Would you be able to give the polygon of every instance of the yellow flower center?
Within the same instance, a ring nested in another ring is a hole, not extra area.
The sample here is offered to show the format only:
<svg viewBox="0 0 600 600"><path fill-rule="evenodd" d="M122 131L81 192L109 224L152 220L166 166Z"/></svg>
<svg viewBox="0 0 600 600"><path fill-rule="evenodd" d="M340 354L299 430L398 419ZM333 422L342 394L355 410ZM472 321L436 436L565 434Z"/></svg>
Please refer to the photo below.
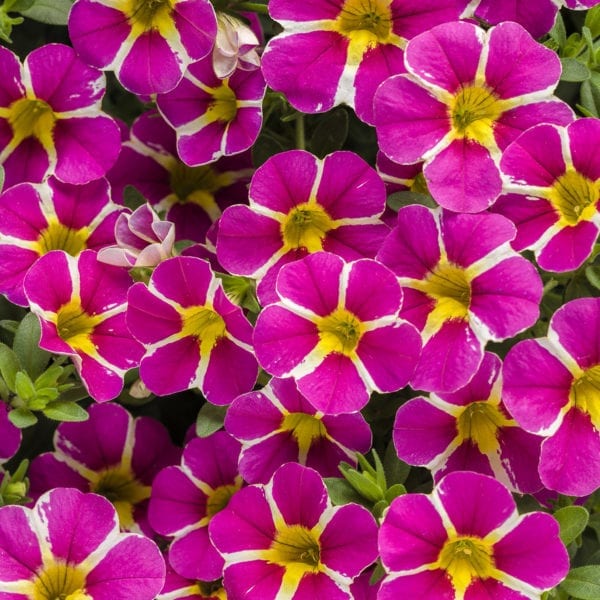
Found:
<svg viewBox="0 0 600 600"><path fill-rule="evenodd" d="M470 440L473 444L478 446L480 452L486 454L497 451L499 447L497 436L498 428L511 426L514 422L507 419L498 406L488 401L480 401L471 403L463 409L458 418L457 423L458 434L461 440Z"/></svg>
<svg viewBox="0 0 600 600"><path fill-rule="evenodd" d="M483 85L474 84L462 87L452 98L449 104L449 114L455 136L460 139L467 138L478 142L486 147L494 146L493 127L495 122L501 115L503 111L502 105L496 96Z"/></svg>
<svg viewBox="0 0 600 600"><path fill-rule="evenodd" d="M85 593L85 587L86 575L84 571L76 566L57 561L44 568L33 581L33 587L31 596L31 600L92 600L91 596Z"/></svg>
<svg viewBox="0 0 600 600"><path fill-rule="evenodd" d="M8 109L8 121L13 131L13 143L17 145L27 138L32 137L36 138L46 150L53 147L53 132L56 120L56 116L48 103L37 99L22 98L13 102Z"/></svg>
<svg viewBox="0 0 600 600"><path fill-rule="evenodd" d="M72 300L59 308L56 314L56 326L59 337L76 351L80 351L89 355L94 355L96 351L96 347L91 340L91 335L98 324L102 321L102 317L86 314L78 300Z"/></svg>
<svg viewBox="0 0 600 600"><path fill-rule="evenodd" d="M600 430L600 365L596 365L586 370L578 377L573 380L569 394L570 406L574 407L585 413L590 415L593 425Z"/></svg>
<svg viewBox="0 0 600 600"><path fill-rule="evenodd" d="M290 433L295 439L299 447L300 454L305 457L313 443L321 439L326 437L327 431L323 423L321 418L303 413L289 413L282 419L281 429Z"/></svg>
<svg viewBox="0 0 600 600"><path fill-rule="evenodd" d="M298 205L291 210L281 223L281 232L284 244L287 249L299 249L304 248L310 253L317 252L323 249L323 242L328 232L334 228L334 223L325 210L319 204L307 202Z"/></svg>
<svg viewBox="0 0 600 600"><path fill-rule="evenodd" d="M237 113L238 107L238 101L234 92L229 86L227 80L223 80L222 85L211 90L212 100L207 111L207 117L210 123L216 121L228 123L233 121Z"/></svg>
<svg viewBox="0 0 600 600"><path fill-rule="evenodd" d="M212 491L208 496L206 507L206 513L209 519L222 510L227 506L231 498L241 487L241 480L239 484L231 484L219 486Z"/></svg>
<svg viewBox="0 0 600 600"><path fill-rule="evenodd" d="M196 337L200 343L200 351L202 354L210 352L219 340L225 335L226 327L224 320L218 313L211 308L206 306L193 306L182 309L182 337L191 336Z"/></svg>
<svg viewBox="0 0 600 600"><path fill-rule="evenodd" d="M45 254L53 250L62 250L72 256L78 256L86 247L86 243L89 236L89 232L88 228L84 228L77 230L67 227L59 222L55 219L50 219L47 228L41 231L37 241L37 250L40 255Z"/></svg>
<svg viewBox="0 0 600 600"><path fill-rule="evenodd" d="M324 354L338 353L343 354L349 357L353 355L365 330L364 326L359 319L346 309L339 308L335 310L329 315L318 320L317 325L320 340L319 345Z"/></svg>
<svg viewBox="0 0 600 600"><path fill-rule="evenodd" d="M285 567L288 580L299 581L305 573L318 573L321 567L320 558L320 543L314 532L301 525L295 525L284 525L278 529L275 539L268 550L264 551L263 556L269 562Z"/></svg>
<svg viewBox="0 0 600 600"><path fill-rule="evenodd" d="M133 515L134 506L150 497L151 487L143 484L137 480L131 470L123 465L109 468L99 471L97 480L92 483L90 491L97 493L107 498L116 508L121 528L126 529L131 529L135 523Z"/></svg>
<svg viewBox="0 0 600 600"><path fill-rule="evenodd" d="M174 0L123 0L123 5L121 9L128 17L129 23L138 30L138 34L155 29L161 31L171 26L172 20L171 16L174 4Z"/></svg>
<svg viewBox="0 0 600 600"><path fill-rule="evenodd" d="M448 539L441 550L438 560L439 566L447 572L452 581L453 588L461 597L474 579L486 579L493 575L495 568L493 557L493 550L490 544L476 537L458 535Z"/></svg>
<svg viewBox="0 0 600 600"><path fill-rule="evenodd" d="M563 225L573 226L584 220L591 220L597 211L597 204L600 197L600 179L594 182L573 169L568 169L563 175L556 179L546 196L554 208L559 214Z"/></svg>

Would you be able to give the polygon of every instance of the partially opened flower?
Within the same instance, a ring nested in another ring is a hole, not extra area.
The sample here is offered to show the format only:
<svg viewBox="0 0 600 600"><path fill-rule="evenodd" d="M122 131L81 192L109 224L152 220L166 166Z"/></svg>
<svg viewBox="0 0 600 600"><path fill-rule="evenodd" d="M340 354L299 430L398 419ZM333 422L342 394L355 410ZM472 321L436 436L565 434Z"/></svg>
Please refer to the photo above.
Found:
<svg viewBox="0 0 600 600"><path fill-rule="evenodd" d="M403 51L408 40L438 24L457 20L467 5L467 0L424 0L417 5L409 0L331 0L327 2L304 2L301 7L295 0L270 0L269 15L283 26L283 32L273 37L265 49L262 66L269 86L284 93L291 104L301 111L310 113L327 111L335 105L345 103L355 108L360 119L372 124L372 100L377 86L389 76L403 71Z"/></svg>
<svg viewBox="0 0 600 600"><path fill-rule="evenodd" d="M72 600L153 600L162 588L165 576L165 563L156 544L146 536L130 533L120 533L116 511L108 500L96 494L85 494L73 488L56 488L41 496L32 509L19 506L3 506L0 510L0 596L13 600L55 600L61 598Z"/></svg>
<svg viewBox="0 0 600 600"><path fill-rule="evenodd" d="M394 161L403 164L425 161L424 174L431 194L442 207L458 212L479 212L489 207L503 191L499 163L502 151L525 129L542 122L565 125L575 118L568 105L552 96L562 70L556 53L532 39L529 33L516 23L504 22L486 31L469 22L456 22L437 26L411 40L407 46L405 62L409 74L395 75L384 82L376 93L374 102L375 124L381 150Z"/></svg>
<svg viewBox="0 0 600 600"><path fill-rule="evenodd" d="M482 362L484 345L490 340L499 341L512 337L535 323L538 317L542 288L541 278L532 264L512 250L509 244L515 235L515 227L507 218L487 213L473 214L458 214L440 209L431 210L419 205L403 207L398 213L398 224L385 241L377 257L397 275L403 288L404 300L401 315L421 331L423 351L410 385L415 389L438 392L450 392L466 385Z"/></svg>
<svg viewBox="0 0 600 600"><path fill-rule="evenodd" d="M500 197L491 209L510 218L517 225L517 236L511 245L517 250L532 249L541 268L550 271L569 271L579 268L591 254L600 229L600 157L598 140L600 136L600 119L582 117L566 127L541 124L527 130L507 148L502 158L501 167L510 180L505 189L508 194Z"/></svg>
<svg viewBox="0 0 600 600"><path fill-rule="evenodd" d="M385 207L385 189L380 177L362 158L352 152L342 151L331 153L321 160L306 151L294 150L271 156L253 175L249 192L250 206L236 205L226 209L219 223L217 250L219 260L230 273L247 276L258 280L257 293L262 304L278 301L275 289L276 276L283 265L315 252L323 250L337 254L346 260L374 257L389 229L380 219Z"/></svg>
<svg viewBox="0 0 600 600"><path fill-rule="evenodd" d="M80 184L102 177L114 163L120 150L120 135L117 123L100 109L105 89L105 77L100 71L84 64L70 47L60 44L48 44L32 51L21 65L17 56L4 47L0 47L0 71L4 74L0 83L0 162L6 173L5 189L19 182L40 182L52 173L61 181Z"/></svg>
<svg viewBox="0 0 600 600"><path fill-rule="evenodd" d="M212 53L213 67L216 75L221 79L231 76L237 68L244 70L254 70L260 68L261 60L257 50L260 43L259 38L253 29L260 29L260 22L255 17L251 23L252 27L233 15L220 11L217 14L217 32Z"/></svg>
<svg viewBox="0 0 600 600"><path fill-rule="evenodd" d="M171 443L167 429L159 422L149 417L134 418L122 407L113 403L90 406L88 421L73 423L61 423L55 431L54 442L55 451L41 454L32 461L28 475L30 479L30 496L37 497L53 487L74 487L84 492L94 492L106 497L114 505L118 515L121 530L145 533L150 536L154 533L148 525L146 513L153 479L162 468L179 461L180 450Z"/></svg>
<svg viewBox="0 0 600 600"><path fill-rule="evenodd" d="M214 516L209 526L211 539L225 560L224 584L229 596L241 600L275 600L279 598L301 599L308 598L351 599L349 587L360 572L376 559L377 526L373 517L364 507L354 504L332 507L323 481L315 471L294 463L287 463L278 469L267 485L255 485L244 488L232 497L226 508Z"/></svg>
<svg viewBox="0 0 600 600"><path fill-rule="evenodd" d="M332 253L318 252L282 267L277 280L277 291L281 301L267 306L258 316L254 335L254 345L257 358L264 369L277 377L294 377L299 390L316 409L326 414L336 414L357 411L366 404L372 391L388 392L397 391L406 385L411 377L420 352L419 334L413 326L399 317L402 300L402 292L394 274L385 266L371 259L347 262Z"/></svg>
<svg viewBox="0 0 600 600"><path fill-rule="evenodd" d="M600 486L600 298L580 298L567 303L557 310L552 317L546 338L520 341L507 354L504 365L504 398L507 408L515 419L524 429L545 438L542 444L539 469L542 482L548 488L565 495L587 496Z"/></svg>
<svg viewBox="0 0 600 600"><path fill-rule="evenodd" d="M213 273L207 261L198 258L181 256L169 259L159 264L154 271L148 285L137 283L132 287L128 297L127 322L132 334L147 348L140 365L140 376L145 385L156 394L164 395L197 387L211 403L227 405L239 394L250 391L256 380L258 369L251 345L252 327L240 308L232 303L226 296L221 283Z"/></svg>
<svg viewBox="0 0 600 600"><path fill-rule="evenodd" d="M208 57L189 66L180 83L170 92L158 95L157 100L158 109L177 134L177 151L182 160L189 166L198 166L213 162L222 156L238 154L250 148L257 138L262 125L262 103L266 88L261 69L249 70L238 69L229 77L221 80L214 72L211 58Z"/></svg>
<svg viewBox="0 0 600 600"><path fill-rule="evenodd" d="M114 233L115 223L124 209L110 201L110 190L107 182L104 178L82 185L64 184L52 177L42 184L23 183L6 190L0 197L0 291L13 303L24 306L28 303L23 288L23 281L28 270L40 257L53 250L62 250L75 258L86 248L96 250L114 243Z"/></svg>
<svg viewBox="0 0 600 600"><path fill-rule="evenodd" d="M91 397L100 402L114 399L122 391L124 374L128 369L137 367L144 349L131 335L125 322L127 293L132 282L127 270L99 262L95 251L85 249L76 259L62 251L53 251L41 257L29 270L24 282L24 289L32 312L38 316L41 327L40 347L54 353L70 356Z"/></svg>
<svg viewBox="0 0 600 600"><path fill-rule="evenodd" d="M243 481L238 472L240 444L225 432L217 432L208 437L192 439L184 449L181 466L167 467L158 474L153 482L149 511L150 524L158 533L173 538L168 551L169 563L177 574L186 578L210 582L222 578L224 561L209 539L208 525L217 513L225 508L232 497L241 487Z"/></svg>
<svg viewBox="0 0 600 600"><path fill-rule="evenodd" d="M221 215L221 211L230 204L247 202L247 185L253 172L249 153L228 157L223 157L214 163L193 167L186 165L177 154L175 132L156 111L146 111L131 126L130 139L124 142L117 162L107 175L116 202L123 202L125 187L131 185L141 192L157 211L165 211L165 218L175 224L175 235L177 240L187 239L205 244L207 231Z"/></svg>
<svg viewBox="0 0 600 600"><path fill-rule="evenodd" d="M128 90L136 94L147 95L169 91L174 88L181 79L185 68L191 63L208 55L212 49L217 30L215 12L209 0L76 0L69 14L69 34L75 49L87 63L103 70L114 70L118 80Z"/></svg>
<svg viewBox="0 0 600 600"><path fill-rule="evenodd" d="M379 551L386 574L377 597L381 600L404 598L432 598L448 600L491 598L496 600L539 599L543 592L557 585L569 571L569 556L559 537L559 525L551 515L537 511L519 517L513 497L502 484L491 477L471 472L455 472L444 477L430 495L406 494L395 499L384 516L379 535Z"/></svg>
<svg viewBox="0 0 600 600"><path fill-rule="evenodd" d="M448 472L459 471L474 471L493 476L512 490L522 493L533 493L543 488L538 472L541 438L522 430L508 413L501 399L501 361L496 355L486 352L479 368L469 383L454 393L434 394L409 400L398 409L394 423L393 440L400 459L410 464L426 467L431 470L436 481Z"/></svg>
<svg viewBox="0 0 600 600"><path fill-rule="evenodd" d="M266 483L278 467L287 462L295 462L313 468L325 477L339 477L339 463L343 461L356 465L356 453L364 454L370 449L372 436L369 426L360 413L336 415L329 415L319 412L299 393L293 380L273 378L261 391L250 392L237 397L228 409L225 419L225 429L242 443L239 465L241 475L248 483Z"/></svg>

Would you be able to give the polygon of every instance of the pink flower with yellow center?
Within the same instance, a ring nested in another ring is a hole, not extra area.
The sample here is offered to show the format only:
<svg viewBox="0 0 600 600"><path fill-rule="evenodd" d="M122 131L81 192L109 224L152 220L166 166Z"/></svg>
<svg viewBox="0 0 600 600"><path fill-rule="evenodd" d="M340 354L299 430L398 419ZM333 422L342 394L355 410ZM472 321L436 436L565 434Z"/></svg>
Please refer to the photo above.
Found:
<svg viewBox="0 0 600 600"><path fill-rule="evenodd" d="M375 124L381 150L396 163L409 164L424 161L424 173L430 193L441 206L456 212L479 212L489 207L503 191L499 163L503 151L523 130L542 122L566 125L575 117L568 105L552 96L562 70L556 53L537 42L518 23L504 22L486 31L467 21L439 25L411 40L406 49L405 64L408 74L395 75L386 80L377 91L374 101Z"/></svg>
<svg viewBox="0 0 600 600"><path fill-rule="evenodd" d="M82 185L64 184L52 177L42 184L23 183L12 187L0 195L0 291L13 303L24 306L28 304L23 288L23 280L29 268L42 256L53 250L62 250L72 256L77 256L85 249L98 250L115 242L114 232L115 224L124 209L110 201L110 192L108 184L104 178Z"/></svg>
<svg viewBox="0 0 600 600"><path fill-rule="evenodd" d="M84 250L76 259L62 251L53 251L41 257L29 270L24 281L24 290L32 312L38 316L41 327L40 347L54 353L70 356L91 397L100 403L116 398L123 388L123 376L127 370L137 367L143 354L143 348L131 335L125 322L127 293L132 283L127 270L107 265L98 261L96 251Z"/></svg>
<svg viewBox="0 0 600 600"><path fill-rule="evenodd" d="M411 383L414 389L438 392L451 392L466 385L477 370L483 358L485 344L489 341L501 341L513 336L534 324L539 316L539 305L542 294L542 281L534 266L509 246L516 232L513 224L506 218L488 213L475 214L458 214L440 209L431 210L419 205L410 205L399 210L397 224L383 244L377 258L398 276L404 295L401 315L421 331L423 350Z"/></svg>
<svg viewBox="0 0 600 600"><path fill-rule="evenodd" d="M100 109L105 89L105 77L100 71L84 64L70 47L60 44L49 44L32 51L21 65L17 56L4 47L0 47L0 71L3 75L0 85L0 162L6 173L5 189L19 182L40 182L52 173L60 180L68 183L81 184L102 177L114 163L120 150L120 135L117 123Z"/></svg>
<svg viewBox="0 0 600 600"><path fill-rule="evenodd" d="M193 62L201 59L211 52L217 31L216 16L211 3L207 0L76 0L69 14L69 35L78 54L89 64L104 70L114 70L118 80L128 90L136 94L147 95L166 92L174 88L181 79L186 67Z"/></svg>

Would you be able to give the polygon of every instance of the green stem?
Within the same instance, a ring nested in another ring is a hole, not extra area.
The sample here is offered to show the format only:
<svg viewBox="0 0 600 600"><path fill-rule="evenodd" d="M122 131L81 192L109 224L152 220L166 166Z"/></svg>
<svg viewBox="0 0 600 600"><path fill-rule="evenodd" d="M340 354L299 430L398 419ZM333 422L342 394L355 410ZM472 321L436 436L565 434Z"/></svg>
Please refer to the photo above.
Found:
<svg viewBox="0 0 600 600"><path fill-rule="evenodd" d="M268 15L268 8L266 4L259 3L255 2L249 2L243 1L235 5L235 9L241 11L246 11L251 12Z"/></svg>
<svg viewBox="0 0 600 600"><path fill-rule="evenodd" d="M304 113L298 112L295 119L296 123L295 134L295 138L296 148L302 150L306 149L305 123L304 118Z"/></svg>

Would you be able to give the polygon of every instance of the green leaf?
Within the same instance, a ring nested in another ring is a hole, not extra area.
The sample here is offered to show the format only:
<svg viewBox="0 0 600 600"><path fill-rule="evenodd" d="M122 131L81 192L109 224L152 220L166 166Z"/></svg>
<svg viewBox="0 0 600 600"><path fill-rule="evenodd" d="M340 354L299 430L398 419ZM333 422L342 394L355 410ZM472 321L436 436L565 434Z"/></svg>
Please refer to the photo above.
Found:
<svg viewBox="0 0 600 600"><path fill-rule="evenodd" d="M388 485L393 486L396 484L403 484L406 480L409 474L411 467L399 459L392 440L390 441L386 449L383 462L385 472Z"/></svg>
<svg viewBox="0 0 600 600"><path fill-rule="evenodd" d="M15 391L15 380L17 372L21 370L21 365L19 359L12 349L7 346L6 344L0 343L0 374L11 391Z"/></svg>
<svg viewBox="0 0 600 600"><path fill-rule="evenodd" d="M44 23L54 25L67 25L69 13L74 0L36 0L30 8L20 11L23 16Z"/></svg>
<svg viewBox="0 0 600 600"><path fill-rule="evenodd" d="M403 484L395 484L388 488L385 493L385 501L389 504L397 497L406 494L407 490Z"/></svg>
<svg viewBox="0 0 600 600"><path fill-rule="evenodd" d="M34 385L27 373L21 370L16 373L15 380L15 391L18 396L22 399L26 401L31 400L36 397L36 390Z"/></svg>
<svg viewBox="0 0 600 600"><path fill-rule="evenodd" d="M60 377L63 371L63 367L56 364L52 364L37 377L34 382L37 390L44 388L56 386L58 378Z"/></svg>
<svg viewBox="0 0 600 600"><path fill-rule="evenodd" d="M600 565L589 565L572 569L569 573L566 578L560 585L560 589L571 595L573 597L582 600L598 600L600 597Z"/></svg>
<svg viewBox="0 0 600 600"><path fill-rule="evenodd" d="M418 193L410 191L399 191L391 194L387 199L387 204L392 210L397 211L405 206L417 204L436 209L437 205L431 196L427 194Z"/></svg>
<svg viewBox="0 0 600 600"><path fill-rule="evenodd" d="M89 417L89 415L85 409L75 402L65 401L60 400L49 403L43 411L44 414L49 418L57 421L68 422L79 422L86 421Z"/></svg>
<svg viewBox="0 0 600 600"><path fill-rule="evenodd" d="M310 139L309 149L320 158L324 158L328 154L341 149L347 139L349 128L349 119L348 114L344 108L337 108L319 117L318 124L314 129Z"/></svg>
<svg viewBox="0 0 600 600"><path fill-rule="evenodd" d="M561 48L566 44L567 38L566 29L562 15L558 12L556 18L554 25L549 33L550 37L558 44L559 48Z"/></svg>
<svg viewBox="0 0 600 600"><path fill-rule="evenodd" d="M23 429L36 424L38 420L36 416L27 408L21 407L9 411L8 416L9 420L18 428Z"/></svg>
<svg viewBox="0 0 600 600"><path fill-rule="evenodd" d="M146 203L146 198L135 186L131 185L127 185L124 189L123 194L123 202L129 209L133 211Z"/></svg>
<svg viewBox="0 0 600 600"><path fill-rule="evenodd" d="M571 505L558 510L553 514L560 526L560 537L564 544L568 545L576 539L581 534L588 524L589 514L587 510L581 506Z"/></svg>
<svg viewBox="0 0 600 600"><path fill-rule="evenodd" d="M275 138L266 131L261 133L252 148L252 162L257 169L260 166L273 155L292 149L292 145L291 142L285 145L279 140Z"/></svg>
<svg viewBox="0 0 600 600"><path fill-rule="evenodd" d="M580 97L582 106L592 115L595 117L600 117L600 89L590 79L582 82L580 90Z"/></svg>
<svg viewBox="0 0 600 600"><path fill-rule="evenodd" d="M600 37L600 3L587 11L585 18L584 24L590 31L593 38Z"/></svg>
<svg viewBox="0 0 600 600"><path fill-rule="evenodd" d="M560 79L561 81L574 82L581 82L590 78L591 74L590 70L586 65L575 58L565 57L567 58L561 58L562 72Z"/></svg>
<svg viewBox="0 0 600 600"><path fill-rule="evenodd" d="M600 290L600 266L588 266L585 270L586 277L590 284L594 286L596 289Z"/></svg>
<svg viewBox="0 0 600 600"><path fill-rule="evenodd" d="M39 347L39 343L41 332L38 318L30 311L23 319L16 330L13 345L13 349L18 357L22 367L29 375L32 379L36 379L45 369L52 354L44 350Z"/></svg>
<svg viewBox="0 0 600 600"><path fill-rule="evenodd" d="M0 191L2 191L3 186L5 179L5 173L4 169L1 164L0 167Z"/></svg>
<svg viewBox="0 0 600 600"><path fill-rule="evenodd" d="M345 478L356 491L362 496L372 502L376 502L383 499L383 490L366 475L358 472L346 463L340 463L339 468Z"/></svg>
<svg viewBox="0 0 600 600"><path fill-rule="evenodd" d="M196 423L196 435L203 438L209 436L223 427L225 417L227 410L227 406L217 406L207 402L202 407L199 412Z"/></svg>
<svg viewBox="0 0 600 600"><path fill-rule="evenodd" d="M325 477L324 480L326 486L333 505L342 505L350 503L356 503L365 505L365 501L345 479L333 477Z"/></svg>
<svg viewBox="0 0 600 600"><path fill-rule="evenodd" d="M5 0L4 4L2 8L8 12L21 12L26 10L30 8L35 2L35 0Z"/></svg>

